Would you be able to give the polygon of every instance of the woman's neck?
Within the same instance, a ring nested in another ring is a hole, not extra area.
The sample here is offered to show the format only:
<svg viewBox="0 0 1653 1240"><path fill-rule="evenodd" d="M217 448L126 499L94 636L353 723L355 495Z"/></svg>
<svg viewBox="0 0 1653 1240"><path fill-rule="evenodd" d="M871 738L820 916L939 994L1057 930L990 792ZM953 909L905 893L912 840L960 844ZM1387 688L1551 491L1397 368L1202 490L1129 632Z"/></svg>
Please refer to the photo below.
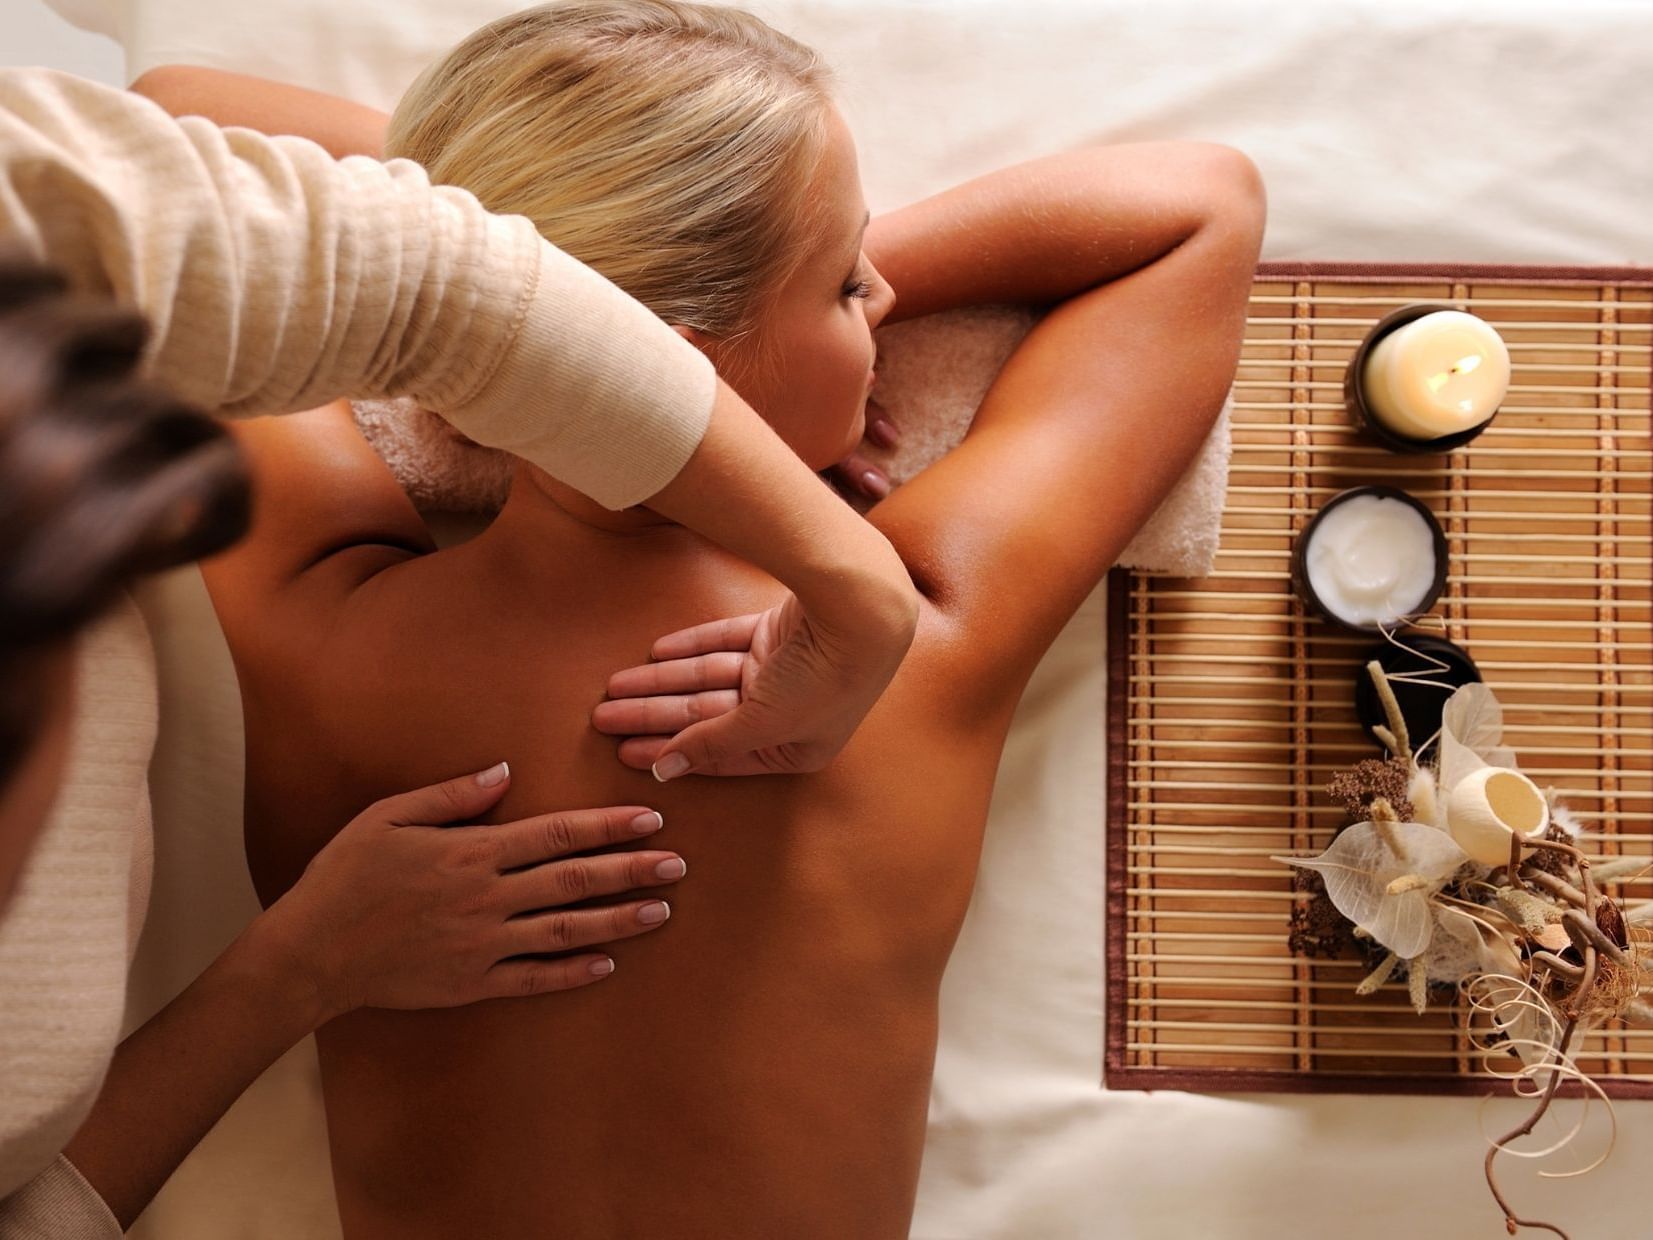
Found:
<svg viewBox="0 0 1653 1240"><path fill-rule="evenodd" d="M509 497L489 533L512 540L523 539L542 545L549 540L585 535L658 546L688 546L701 540L688 529L641 505L614 512L533 466L521 461L517 462Z"/></svg>

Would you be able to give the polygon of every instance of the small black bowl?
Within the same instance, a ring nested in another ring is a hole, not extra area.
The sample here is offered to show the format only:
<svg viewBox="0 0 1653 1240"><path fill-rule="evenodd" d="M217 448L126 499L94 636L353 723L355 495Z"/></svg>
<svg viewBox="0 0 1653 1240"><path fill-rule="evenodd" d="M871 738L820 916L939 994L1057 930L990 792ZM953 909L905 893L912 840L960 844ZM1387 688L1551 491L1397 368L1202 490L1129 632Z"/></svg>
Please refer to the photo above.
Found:
<svg viewBox="0 0 1653 1240"><path fill-rule="evenodd" d="M1483 432L1496 416L1496 411L1480 424L1446 436L1423 440L1406 437L1388 428L1371 412L1366 403L1361 380L1367 358L1379 340L1399 327L1435 312L1458 310L1456 306L1427 303L1414 303L1399 308L1379 320L1358 346L1346 370L1344 387L1345 401L1352 420L1357 427L1392 451L1407 454L1443 454L1467 443Z"/></svg>
<svg viewBox="0 0 1653 1240"><path fill-rule="evenodd" d="M1374 485L1348 489L1333 496L1312 517L1297 537L1291 560L1291 576L1294 589L1313 611L1331 623L1352 632L1375 633L1382 630L1379 624L1357 624L1342 618L1323 602L1311 586L1306 569L1306 553L1314 532L1324 516L1334 507L1354 498L1370 496L1400 500L1422 515L1431 532L1435 564L1435 572L1430 588L1418 605L1415 614L1427 613L1444 590L1448 564L1448 550L1443 530L1428 507L1406 492L1394 487Z"/></svg>
<svg viewBox="0 0 1653 1240"><path fill-rule="evenodd" d="M1462 647L1443 638L1410 633L1400 639L1402 646L1386 643L1367 652L1360 665L1355 684L1354 705L1358 719L1367 734L1377 741L1373 728L1380 724L1387 726L1387 716L1366 666L1375 658L1390 678L1398 674L1424 674L1429 679L1452 687L1445 689L1390 680L1414 749L1439 730L1443 707L1456 688L1482 680L1476 664ZM1439 669L1432 660L1447 664L1446 670Z"/></svg>

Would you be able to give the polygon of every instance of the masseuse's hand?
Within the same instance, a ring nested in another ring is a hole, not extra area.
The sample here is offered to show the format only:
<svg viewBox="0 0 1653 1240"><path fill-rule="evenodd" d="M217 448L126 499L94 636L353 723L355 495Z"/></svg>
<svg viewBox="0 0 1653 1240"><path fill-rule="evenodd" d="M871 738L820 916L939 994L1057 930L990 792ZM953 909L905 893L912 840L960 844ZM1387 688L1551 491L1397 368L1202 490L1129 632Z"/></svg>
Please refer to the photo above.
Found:
<svg viewBox="0 0 1653 1240"><path fill-rule="evenodd" d="M509 786L509 770L501 766L382 800L355 818L313 859L298 883L264 914L266 936L275 936L312 983L325 1019L365 1006L408 1009L455 1006L486 998L536 994L586 985L612 972L613 961L592 946L645 933L663 923L670 911L662 901L647 898L569 910L558 906L676 882L685 868L674 853L650 850L578 856L605 845L636 842L660 829L661 815L638 805L558 812L495 825L438 826L471 821L497 804Z"/></svg>
<svg viewBox="0 0 1653 1240"><path fill-rule="evenodd" d="M667 779L690 773L727 775L806 772L821 769L840 751L894 676L916 633L922 601L901 558L885 535L836 496L731 387L720 381L707 428L689 461L672 481L645 501L649 509L686 526L771 575L791 592L786 604L760 616L721 621L714 625L716 648L748 652L738 705L715 717L693 722L680 711L665 736L621 746L621 760ZM692 633L664 638L654 649L656 659L691 653L700 639ZM605 709L595 721L604 731L632 732Z"/></svg>
<svg viewBox="0 0 1653 1240"><path fill-rule="evenodd" d="M836 701L821 692L834 673L833 656L795 598L788 596L786 602L765 612L705 624L668 635L655 643L650 654L657 662L624 670L610 677L607 700L594 708L593 724L602 733L626 737L619 746L620 761L637 769L654 769L657 777L673 775L660 755L670 746L680 752L701 738L694 774L725 775L801 773L820 769L843 745L752 747L747 738L767 734L800 701L813 694L839 716L831 721L831 734L847 739L866 712L859 696L844 695Z"/></svg>

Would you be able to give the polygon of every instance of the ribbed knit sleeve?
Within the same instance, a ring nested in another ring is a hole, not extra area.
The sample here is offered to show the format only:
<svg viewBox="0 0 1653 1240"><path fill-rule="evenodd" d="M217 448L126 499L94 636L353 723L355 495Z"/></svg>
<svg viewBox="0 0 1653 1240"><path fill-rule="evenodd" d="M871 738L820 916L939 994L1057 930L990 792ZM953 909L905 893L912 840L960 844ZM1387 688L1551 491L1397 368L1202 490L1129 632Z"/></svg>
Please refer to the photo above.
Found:
<svg viewBox="0 0 1653 1240"><path fill-rule="evenodd" d="M99 1195L66 1158L60 1156L45 1171L11 1195L0 1200L0 1240L119 1240L122 1232L117 1220Z"/></svg>
<svg viewBox="0 0 1653 1240"><path fill-rule="evenodd" d="M307 140L218 128L199 118L176 120L142 97L43 69L0 70L0 235L65 268L78 287L109 294L142 310L156 326L149 359L154 374L193 402L236 415L308 408L340 396L412 396L480 443L510 450L613 509L642 501L674 478L698 446L710 416L716 378L707 360L654 315L600 276L545 242L525 218L492 216L462 189L431 186L417 164L354 158L338 161Z"/></svg>

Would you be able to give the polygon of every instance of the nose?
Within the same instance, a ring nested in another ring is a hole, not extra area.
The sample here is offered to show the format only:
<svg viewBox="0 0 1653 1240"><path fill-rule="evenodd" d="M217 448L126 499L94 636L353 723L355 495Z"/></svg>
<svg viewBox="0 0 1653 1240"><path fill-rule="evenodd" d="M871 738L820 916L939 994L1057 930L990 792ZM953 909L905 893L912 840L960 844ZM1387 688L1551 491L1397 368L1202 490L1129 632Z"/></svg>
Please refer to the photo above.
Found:
<svg viewBox="0 0 1653 1240"><path fill-rule="evenodd" d="M896 295L893 287L873 268L871 274L873 289L866 302L867 319L870 327L876 328L890 312L896 303Z"/></svg>

